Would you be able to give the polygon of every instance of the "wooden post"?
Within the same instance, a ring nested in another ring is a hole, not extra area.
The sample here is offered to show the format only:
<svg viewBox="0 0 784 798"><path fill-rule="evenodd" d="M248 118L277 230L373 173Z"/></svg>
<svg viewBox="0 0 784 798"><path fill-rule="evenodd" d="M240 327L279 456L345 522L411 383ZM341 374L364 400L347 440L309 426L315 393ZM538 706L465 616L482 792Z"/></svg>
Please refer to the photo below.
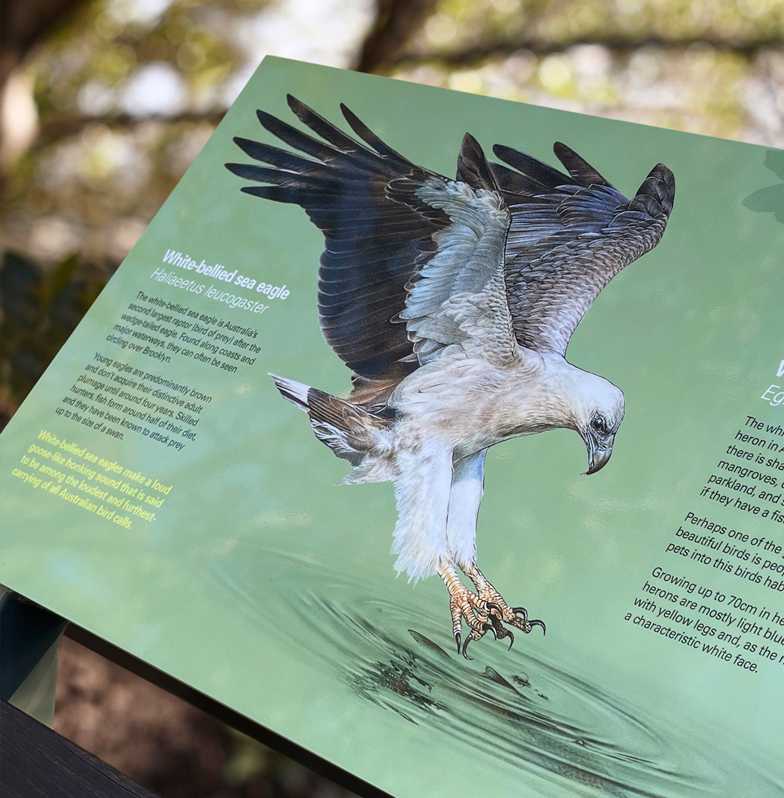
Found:
<svg viewBox="0 0 784 798"><path fill-rule="evenodd" d="M0 698L9 702L44 723L51 723L54 712L54 701L57 671L57 646L67 623L63 619L13 593L0 588Z"/></svg>

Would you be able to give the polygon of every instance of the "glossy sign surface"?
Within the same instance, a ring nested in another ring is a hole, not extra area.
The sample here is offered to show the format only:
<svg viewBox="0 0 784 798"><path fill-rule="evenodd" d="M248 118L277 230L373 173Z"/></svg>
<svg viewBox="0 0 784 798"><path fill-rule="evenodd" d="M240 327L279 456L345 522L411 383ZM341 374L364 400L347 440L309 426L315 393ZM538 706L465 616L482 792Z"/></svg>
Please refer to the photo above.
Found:
<svg viewBox="0 0 784 798"><path fill-rule="evenodd" d="M764 575L776 578L780 555L763 552L760 538L784 545L775 499L758 500L760 477L744 475L757 497L721 485L730 507L700 494L732 443L757 454L776 434L747 428L748 415L772 426L781 423L777 370L784 353L781 301L784 296L783 154L761 148L488 99L268 58L0 439L0 487L3 504L0 581L380 788L400 796L628 796L779 795L784 788L781 645L768 636L773 658L757 654L776 613L784 614L784 592L735 573L738 566L761 571L736 552L724 554L732 574L712 563L722 553L677 532L685 528L773 561ZM302 414L281 399L267 373L284 374L338 394L347 392L349 375L322 337L316 312L317 271L323 238L299 207L249 198L223 164L244 159L231 138L272 139L257 124L257 108L294 122L285 102L290 92L336 123L343 101L396 150L430 169L452 176L463 133L468 129L486 149L503 142L553 164L552 143L561 139L583 155L628 196L657 161L669 165L677 179L676 205L662 243L603 291L574 336L568 359L622 386L627 410L612 460L597 476L585 477L585 448L573 432L560 431L510 441L490 450L477 540L482 566L506 597L548 622L547 636L520 633L511 652L489 635L472 645L472 662L454 653L446 594L437 576L412 585L394 575L390 548L396 508L389 484L342 486L348 467L314 439ZM215 267L209 274L164 262L168 250ZM244 310L217 296L228 291L268 307ZM688 512L727 528L723 534L686 522ZM738 497L769 509L766 518L734 504ZM781 494L781 473L767 465L771 494ZM709 651L721 631L730 660ZM764 446L735 439L739 430L765 439ZM225 277L235 271L256 284L230 284ZM732 626L723 612L761 627ZM154 277L161 270L181 277L177 284ZM191 310L190 327L168 335ZM189 280L206 285L202 294L183 284ZM219 336L227 321L234 345ZM653 630L643 616L675 634Z"/></svg>

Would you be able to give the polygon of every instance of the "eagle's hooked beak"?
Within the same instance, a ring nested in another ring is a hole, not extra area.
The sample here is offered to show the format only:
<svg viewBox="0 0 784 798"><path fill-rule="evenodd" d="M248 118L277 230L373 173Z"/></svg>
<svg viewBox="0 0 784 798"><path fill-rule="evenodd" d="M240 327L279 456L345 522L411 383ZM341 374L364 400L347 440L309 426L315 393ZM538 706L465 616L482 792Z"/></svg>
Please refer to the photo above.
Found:
<svg viewBox="0 0 784 798"><path fill-rule="evenodd" d="M603 468L609 461L612 455L613 451L614 436L599 444L592 435L587 435L586 442L588 457L588 468L585 474L590 475L594 474Z"/></svg>

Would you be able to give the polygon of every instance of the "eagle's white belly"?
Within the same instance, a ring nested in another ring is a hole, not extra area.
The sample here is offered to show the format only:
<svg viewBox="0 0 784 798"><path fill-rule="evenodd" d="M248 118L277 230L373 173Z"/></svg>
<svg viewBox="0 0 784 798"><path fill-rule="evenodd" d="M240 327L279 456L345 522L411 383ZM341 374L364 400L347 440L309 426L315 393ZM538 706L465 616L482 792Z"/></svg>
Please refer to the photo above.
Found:
<svg viewBox="0 0 784 798"><path fill-rule="evenodd" d="M436 361L419 368L399 384L387 404L396 411L395 419L379 439L379 446L354 470L350 482L393 480L398 514L393 543L397 569L415 579L433 574L445 562L471 563L475 555L476 520L482 495L485 453L488 448L510 438L560 427L574 427L575 422L568 400L574 381L589 376L557 355L537 354L524 349L515 363L502 367L477 357L472 359L457 348L445 351Z"/></svg>
<svg viewBox="0 0 784 798"><path fill-rule="evenodd" d="M399 385L389 403L400 415L394 433L396 448L402 450L421 447L426 441L438 441L452 450L456 461L516 435L539 431L550 426L542 407L543 382L547 371L544 359L530 360L513 368L501 368L481 359L455 356L439 360L437 368L421 367Z"/></svg>
<svg viewBox="0 0 784 798"><path fill-rule="evenodd" d="M543 358L520 360L519 366L503 368L458 353L444 356L433 366L421 367L398 386L389 403L398 413L392 432L392 457L398 517L393 544L397 569L416 579L432 574L445 561L472 562L475 555L476 520L483 490L485 450L491 446L513 436L540 431L556 424L558 419L548 417L552 410L547 400L547 365Z"/></svg>

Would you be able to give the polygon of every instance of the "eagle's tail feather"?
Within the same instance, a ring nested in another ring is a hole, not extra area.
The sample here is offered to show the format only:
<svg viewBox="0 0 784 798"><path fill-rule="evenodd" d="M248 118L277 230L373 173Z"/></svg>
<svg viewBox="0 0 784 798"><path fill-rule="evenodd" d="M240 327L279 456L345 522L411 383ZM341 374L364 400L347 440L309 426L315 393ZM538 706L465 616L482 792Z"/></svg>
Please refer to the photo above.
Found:
<svg viewBox="0 0 784 798"><path fill-rule="evenodd" d="M359 466L369 453L378 454L384 447L384 440L389 422L360 406L294 380L270 374L281 395L300 409L307 413L315 436L338 456L349 461L353 466Z"/></svg>
<svg viewBox="0 0 784 798"><path fill-rule="evenodd" d="M305 384L271 373L269 375L273 380L281 395L304 412L308 412L308 393L311 387Z"/></svg>

